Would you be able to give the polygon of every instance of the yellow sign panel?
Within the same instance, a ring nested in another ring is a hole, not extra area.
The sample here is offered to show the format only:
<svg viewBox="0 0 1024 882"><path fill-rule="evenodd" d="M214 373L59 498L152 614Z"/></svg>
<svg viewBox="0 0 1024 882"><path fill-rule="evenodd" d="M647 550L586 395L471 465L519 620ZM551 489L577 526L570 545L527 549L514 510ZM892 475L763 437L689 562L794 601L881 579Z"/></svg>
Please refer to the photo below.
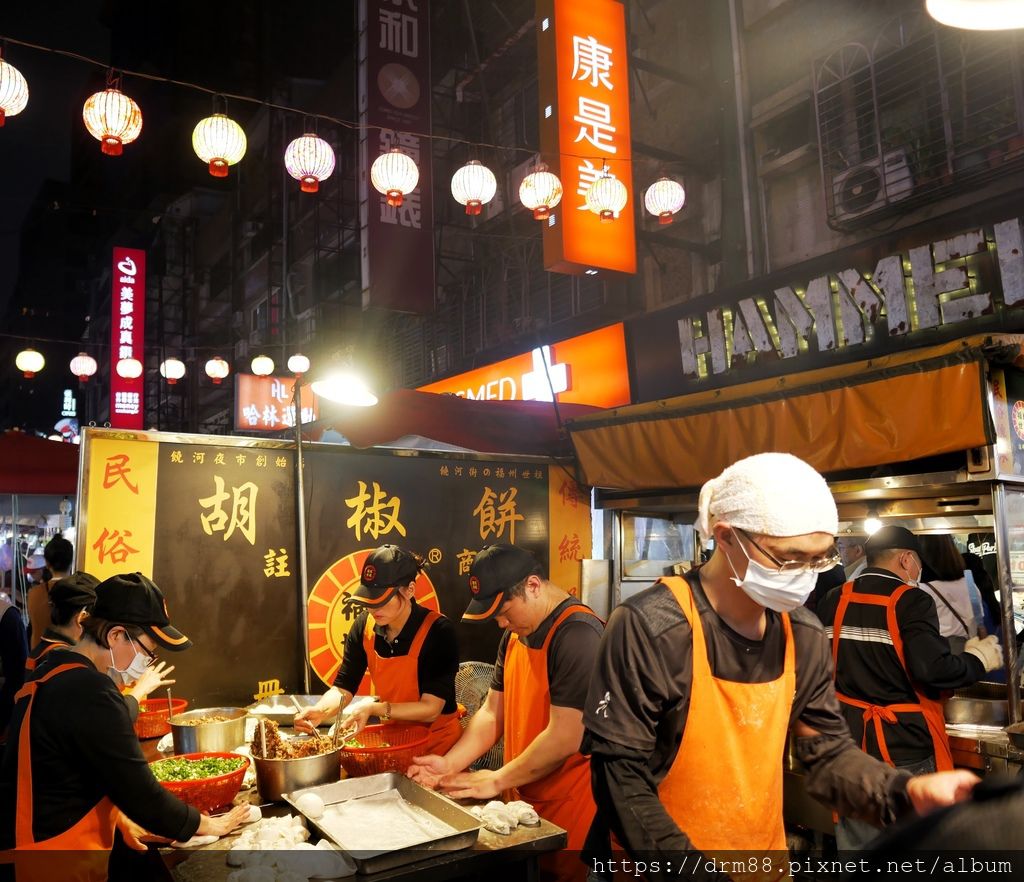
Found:
<svg viewBox="0 0 1024 882"><path fill-rule="evenodd" d="M577 483L569 472L559 466L549 466L549 539L550 578L553 583L580 598L581 561L592 556L592 543L590 497L588 488Z"/></svg>
<svg viewBox="0 0 1024 882"><path fill-rule="evenodd" d="M103 438L91 438L84 451L88 458L88 513L85 540L80 557L80 567L101 580L120 573L140 572L151 578L153 574L155 528L155 506L158 464L158 445L149 442Z"/></svg>

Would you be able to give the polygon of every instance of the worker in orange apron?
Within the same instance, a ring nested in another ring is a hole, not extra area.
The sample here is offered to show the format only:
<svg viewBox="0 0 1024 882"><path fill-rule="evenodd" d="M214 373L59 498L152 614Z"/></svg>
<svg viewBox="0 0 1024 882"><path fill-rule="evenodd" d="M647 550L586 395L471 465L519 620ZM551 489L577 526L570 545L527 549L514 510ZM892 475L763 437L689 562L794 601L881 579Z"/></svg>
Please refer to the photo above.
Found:
<svg viewBox="0 0 1024 882"><path fill-rule="evenodd" d="M422 557L393 545L384 545L372 552L362 564L361 579L349 602L364 610L357 615L345 640L342 662L332 687L314 706L297 714L293 722L297 729L308 731L349 704L367 673L375 697L344 716L342 724L350 734L358 734L372 716L383 722L396 721L422 724L427 730L429 752L446 752L462 734L455 694L455 678L459 662L457 641L452 621L416 603L416 582L425 565Z"/></svg>
<svg viewBox="0 0 1024 882"><path fill-rule="evenodd" d="M33 634L34 645L25 664L26 676L31 677L40 661L52 650L57 647L67 648L76 644L82 633L82 622L95 602L95 589L100 581L86 572L79 572L33 590L47 590L47 607L49 611L49 624L38 634Z"/></svg>
<svg viewBox="0 0 1024 882"><path fill-rule="evenodd" d="M590 609L543 577L540 563L530 551L511 545L491 545L478 553L471 567L469 583L472 597L462 620L474 623L494 619L506 631L499 646L495 675L483 706L474 714L462 739L445 755L416 756L408 773L416 781L439 788L454 798L524 800L544 819L567 830L567 851L540 860L544 875L562 880L582 879L587 871L578 856L597 810L591 793L589 760L578 752L582 734L582 707L604 624ZM503 737L504 763L498 770L464 771Z"/></svg>

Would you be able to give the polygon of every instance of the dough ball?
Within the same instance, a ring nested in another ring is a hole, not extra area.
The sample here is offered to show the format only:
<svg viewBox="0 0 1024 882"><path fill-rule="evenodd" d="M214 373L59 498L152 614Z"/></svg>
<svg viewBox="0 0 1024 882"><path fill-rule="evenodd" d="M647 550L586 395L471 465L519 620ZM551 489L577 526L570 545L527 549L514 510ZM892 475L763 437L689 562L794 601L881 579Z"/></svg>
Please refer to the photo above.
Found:
<svg viewBox="0 0 1024 882"><path fill-rule="evenodd" d="M305 793L300 796L296 802L296 807L306 816L314 820L318 820L323 816L325 809L325 805L321 797L314 793Z"/></svg>

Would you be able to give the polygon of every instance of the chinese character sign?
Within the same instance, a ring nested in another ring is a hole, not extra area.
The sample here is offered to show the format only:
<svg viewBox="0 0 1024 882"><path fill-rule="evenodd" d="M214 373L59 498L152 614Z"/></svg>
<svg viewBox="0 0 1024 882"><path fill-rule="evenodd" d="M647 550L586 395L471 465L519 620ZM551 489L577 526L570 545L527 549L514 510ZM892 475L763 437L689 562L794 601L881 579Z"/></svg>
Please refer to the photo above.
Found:
<svg viewBox="0 0 1024 882"><path fill-rule="evenodd" d="M263 376L241 373L235 376L236 387L234 424L236 431L272 433L295 427L294 377ZM319 398L308 385L302 388L302 423L306 424L319 418Z"/></svg>
<svg viewBox="0 0 1024 882"><path fill-rule="evenodd" d="M423 314L434 310L434 272L431 155L430 143L414 133L431 131L430 94L429 0L360 0L360 120L364 127L360 142L360 209L362 241L363 306ZM398 207L387 205L386 197L371 186L369 170L376 157L397 147L417 164L420 182Z"/></svg>
<svg viewBox="0 0 1024 882"><path fill-rule="evenodd" d="M113 251L111 287L111 350L110 373L110 423L113 428L142 429L144 424L143 377L126 379L119 376L115 367L121 359L135 358L144 363L144 326L146 291L146 252L138 249L115 247Z"/></svg>
<svg viewBox="0 0 1024 882"><path fill-rule="evenodd" d="M621 0L537 0L541 152L563 181L564 198L544 228L544 262L547 269L574 274L597 267L632 274L636 269L628 72L624 6ZM625 185L630 196L625 208L615 220L604 222L585 205L586 191L603 172L612 175Z"/></svg>

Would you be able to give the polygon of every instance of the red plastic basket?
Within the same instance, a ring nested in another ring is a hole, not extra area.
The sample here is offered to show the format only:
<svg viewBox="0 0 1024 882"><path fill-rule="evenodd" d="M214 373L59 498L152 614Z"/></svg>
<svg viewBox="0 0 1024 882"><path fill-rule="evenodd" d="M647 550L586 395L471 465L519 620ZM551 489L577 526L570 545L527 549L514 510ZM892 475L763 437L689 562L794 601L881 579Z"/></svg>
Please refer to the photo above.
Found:
<svg viewBox="0 0 1024 882"><path fill-rule="evenodd" d="M421 754L428 740L429 727L410 723L388 723L366 727L354 737L364 746L358 747L341 746L340 755L341 763L348 777L358 777L395 771L404 774L415 756Z"/></svg>
<svg viewBox="0 0 1024 882"><path fill-rule="evenodd" d="M204 779L181 781L164 781L160 784L181 800L203 812L208 813L221 806L230 804L240 790L250 759L239 754L214 752L200 752L172 756L164 759L191 759L218 758L241 759L246 760L239 769L226 774Z"/></svg>
<svg viewBox="0 0 1024 882"><path fill-rule="evenodd" d="M160 737L167 734L171 731L169 717L183 712L189 704L188 700L182 699L172 699L171 708L171 713L168 713L168 699L145 699L139 702L140 711L135 723L135 729L137 736L141 739Z"/></svg>

